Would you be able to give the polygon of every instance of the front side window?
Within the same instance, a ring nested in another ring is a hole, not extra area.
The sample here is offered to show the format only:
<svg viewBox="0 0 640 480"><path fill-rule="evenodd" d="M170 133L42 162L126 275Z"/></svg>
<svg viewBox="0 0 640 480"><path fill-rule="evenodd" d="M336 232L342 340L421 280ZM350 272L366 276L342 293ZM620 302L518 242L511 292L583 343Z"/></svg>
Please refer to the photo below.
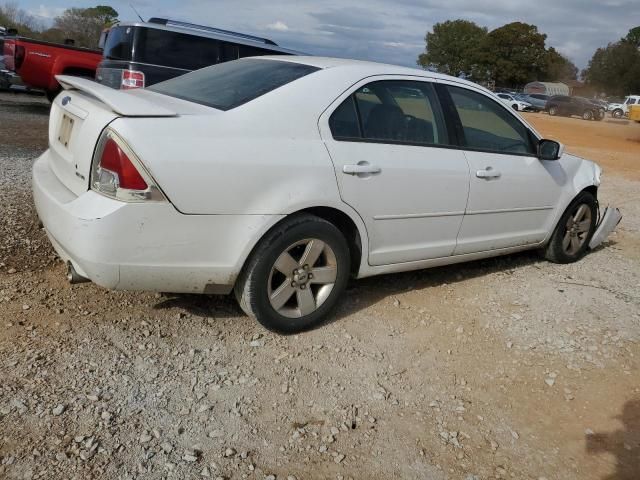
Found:
<svg viewBox="0 0 640 480"><path fill-rule="evenodd" d="M330 120L330 126L335 139L345 139L361 138L367 140L418 145L447 144L447 136L435 92L430 82L394 81L374 82L360 88L337 108Z"/></svg>
<svg viewBox="0 0 640 480"><path fill-rule="evenodd" d="M636 99L634 98L630 98L628 102L629 105L635 104L636 103Z"/></svg>
<svg viewBox="0 0 640 480"><path fill-rule="evenodd" d="M450 95L461 122L464 135L463 145L474 150L488 151L504 153L531 154L536 153L527 128L510 114L502 105L488 97L479 93L459 87L447 86Z"/></svg>
<svg viewBox="0 0 640 480"><path fill-rule="evenodd" d="M286 84L319 70L317 67L293 62L249 58L223 63L202 69L153 85L148 89L159 93L226 111L251 101Z"/></svg>

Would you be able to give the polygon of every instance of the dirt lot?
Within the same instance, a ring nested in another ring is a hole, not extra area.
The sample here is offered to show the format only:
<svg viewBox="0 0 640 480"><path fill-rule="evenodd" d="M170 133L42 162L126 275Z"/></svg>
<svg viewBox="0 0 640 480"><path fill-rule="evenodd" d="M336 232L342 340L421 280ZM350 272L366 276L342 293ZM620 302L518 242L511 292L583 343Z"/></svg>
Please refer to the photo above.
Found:
<svg viewBox="0 0 640 480"><path fill-rule="evenodd" d="M29 192L29 172L33 158L46 147L47 105L29 96L0 95L0 478L83 479L167 478L328 479L593 479L638 480L640 472L640 125L621 121L592 122L534 114L525 116L538 130L567 144L568 150L599 161L606 168L601 198L621 206L625 216L617 235L579 263L565 266L546 263L531 253L455 266L353 282L334 322L313 332L289 337L274 336L243 315L230 298L109 292L87 283L71 287L37 223Z"/></svg>

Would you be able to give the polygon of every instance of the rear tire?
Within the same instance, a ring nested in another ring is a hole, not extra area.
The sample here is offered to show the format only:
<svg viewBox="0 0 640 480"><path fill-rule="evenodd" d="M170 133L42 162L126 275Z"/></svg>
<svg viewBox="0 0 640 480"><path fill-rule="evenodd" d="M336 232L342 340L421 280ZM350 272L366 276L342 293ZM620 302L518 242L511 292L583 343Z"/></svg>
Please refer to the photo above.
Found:
<svg viewBox="0 0 640 480"><path fill-rule="evenodd" d="M322 324L337 304L347 284L350 272L350 252L346 239L335 225L321 218L306 213L286 219L263 238L248 260L236 284L234 291L241 308L268 329L283 334L290 334L308 330Z"/></svg>
<svg viewBox="0 0 640 480"><path fill-rule="evenodd" d="M572 263L583 257L587 251L589 242L594 233L597 219L597 199L589 192L583 191L573 200L560 219L545 250L544 255L546 259L554 263Z"/></svg>
<svg viewBox="0 0 640 480"><path fill-rule="evenodd" d="M548 112L550 116L556 116L558 113L557 108L555 107L550 107Z"/></svg>

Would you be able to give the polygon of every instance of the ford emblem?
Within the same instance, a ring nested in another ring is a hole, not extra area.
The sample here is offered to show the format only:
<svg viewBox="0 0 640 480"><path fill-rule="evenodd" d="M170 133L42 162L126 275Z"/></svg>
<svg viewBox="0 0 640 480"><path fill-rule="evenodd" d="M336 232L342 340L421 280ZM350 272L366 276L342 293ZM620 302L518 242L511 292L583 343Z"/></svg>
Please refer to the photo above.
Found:
<svg viewBox="0 0 640 480"><path fill-rule="evenodd" d="M62 100L62 105L65 106L72 101L70 96L65 96Z"/></svg>

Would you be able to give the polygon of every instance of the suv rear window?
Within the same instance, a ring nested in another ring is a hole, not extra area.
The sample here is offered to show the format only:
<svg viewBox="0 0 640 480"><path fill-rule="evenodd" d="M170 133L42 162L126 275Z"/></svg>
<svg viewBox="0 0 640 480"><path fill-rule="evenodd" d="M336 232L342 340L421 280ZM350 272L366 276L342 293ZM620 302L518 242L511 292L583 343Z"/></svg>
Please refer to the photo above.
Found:
<svg viewBox="0 0 640 480"><path fill-rule="evenodd" d="M130 61L132 57L132 53L134 32L134 27L112 27L108 33L105 44L103 54L104 58L109 59Z"/></svg>
<svg viewBox="0 0 640 480"><path fill-rule="evenodd" d="M226 111L246 103L282 86L314 72L320 69L313 66L291 62L250 58L223 63L192 72L182 76L154 85L148 89L159 93Z"/></svg>

